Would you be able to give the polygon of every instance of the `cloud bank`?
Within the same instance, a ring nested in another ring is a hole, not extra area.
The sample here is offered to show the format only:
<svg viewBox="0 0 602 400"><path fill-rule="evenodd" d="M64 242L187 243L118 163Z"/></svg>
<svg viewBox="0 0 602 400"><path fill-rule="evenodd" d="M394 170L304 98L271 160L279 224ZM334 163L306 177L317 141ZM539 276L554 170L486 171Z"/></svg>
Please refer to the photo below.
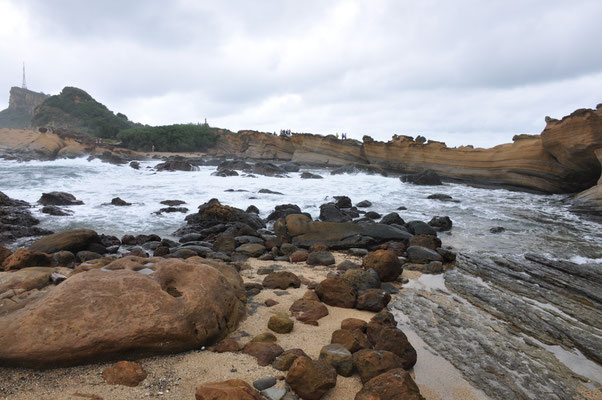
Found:
<svg viewBox="0 0 602 400"><path fill-rule="evenodd" d="M84 2L73 0L0 0L0 91L0 107L5 108L9 87L20 85L22 60L26 62L29 89L57 94L65 85L80 87L113 110L123 112L132 120L150 124L208 121L214 127L276 131L282 129L323 134L347 132L349 137L360 138L365 134L386 141L394 134L421 135L453 145L470 144L489 146L509 141L517 133L538 133L545 127L544 116L561 117L578 108L593 107L602 100L602 55L596 43L602 32L602 4L598 1L428 1L257 1L197 2L192 0L135 2L131 1Z"/></svg>

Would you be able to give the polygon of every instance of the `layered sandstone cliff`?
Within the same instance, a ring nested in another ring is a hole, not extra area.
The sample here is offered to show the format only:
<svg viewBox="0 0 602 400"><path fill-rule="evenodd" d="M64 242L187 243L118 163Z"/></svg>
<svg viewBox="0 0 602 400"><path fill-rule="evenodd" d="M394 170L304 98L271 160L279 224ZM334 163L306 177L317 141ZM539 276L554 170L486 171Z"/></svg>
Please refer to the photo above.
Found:
<svg viewBox="0 0 602 400"><path fill-rule="evenodd" d="M365 137L363 143L353 140L340 140L332 136L323 136L308 134L295 134L291 136L279 136L254 131L224 132L217 148L210 150L210 154L256 159L284 160L323 165L370 164L401 173L413 173L430 169L449 179L465 182L538 191L545 193L575 193L591 187L600 176L600 163L595 155L597 150L602 148L602 107L595 110L581 109L560 120L547 119L547 125L541 135L521 135L515 137L513 143L500 145L489 149L473 148L469 146L450 148L443 143L418 141L406 136L397 136L385 143Z"/></svg>

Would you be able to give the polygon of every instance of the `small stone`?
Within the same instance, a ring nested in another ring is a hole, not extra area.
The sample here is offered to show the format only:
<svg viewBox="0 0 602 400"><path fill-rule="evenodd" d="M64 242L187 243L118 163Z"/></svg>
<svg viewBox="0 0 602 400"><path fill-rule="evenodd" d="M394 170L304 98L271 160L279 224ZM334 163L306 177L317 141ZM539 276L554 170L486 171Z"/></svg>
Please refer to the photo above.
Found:
<svg viewBox="0 0 602 400"><path fill-rule="evenodd" d="M280 314L270 317L268 324L268 328L275 332L283 334L290 333L293 329L294 325L294 321L289 318L286 314Z"/></svg>
<svg viewBox="0 0 602 400"><path fill-rule="evenodd" d="M268 377L261 378L253 382L253 387L260 391L270 388L276 384L277 382L276 378L272 376L268 376Z"/></svg>
<svg viewBox="0 0 602 400"><path fill-rule="evenodd" d="M272 299L268 299L264 302L267 307L272 307L280 303Z"/></svg>
<svg viewBox="0 0 602 400"><path fill-rule="evenodd" d="M261 391L261 394L268 398L270 400L282 400L285 395L287 394L287 390L283 388L271 388Z"/></svg>
<svg viewBox="0 0 602 400"><path fill-rule="evenodd" d="M276 336L270 332L265 332L255 336L251 341L252 342L273 343L275 343L277 340Z"/></svg>
<svg viewBox="0 0 602 400"><path fill-rule="evenodd" d="M126 361L121 361L110 367L105 369L102 373L103 377L108 384L129 386L130 387L135 387L147 377L147 373L146 372L139 363Z"/></svg>

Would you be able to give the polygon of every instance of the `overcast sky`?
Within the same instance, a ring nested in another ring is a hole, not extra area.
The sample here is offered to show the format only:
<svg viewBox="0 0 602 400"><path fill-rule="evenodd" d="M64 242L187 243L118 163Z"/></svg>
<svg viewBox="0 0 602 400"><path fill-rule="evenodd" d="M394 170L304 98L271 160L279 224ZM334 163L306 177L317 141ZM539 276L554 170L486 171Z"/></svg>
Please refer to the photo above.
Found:
<svg viewBox="0 0 602 400"><path fill-rule="evenodd" d="M366 134L380 140L389 140L393 134L422 135L451 145L472 144L486 147L509 141L516 133L541 133L546 115L559 118L578 108L593 108L602 101L602 0L561 0L480 0L258 1L170 1L0 0L0 110L7 106L10 86L20 86L22 62L26 63L28 88L56 95L65 86L80 87L114 111L126 114L132 120L153 125L203 121L232 130L249 129L272 131L283 129L323 134L342 132L359 139Z"/></svg>

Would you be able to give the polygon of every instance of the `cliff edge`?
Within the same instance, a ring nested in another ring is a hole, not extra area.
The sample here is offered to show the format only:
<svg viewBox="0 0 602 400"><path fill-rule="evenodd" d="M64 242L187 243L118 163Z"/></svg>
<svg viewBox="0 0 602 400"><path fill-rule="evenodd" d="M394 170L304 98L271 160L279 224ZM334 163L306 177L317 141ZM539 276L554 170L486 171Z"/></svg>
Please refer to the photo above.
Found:
<svg viewBox="0 0 602 400"><path fill-rule="evenodd" d="M352 140L340 140L331 135L295 134L288 136L280 136L254 131L224 132L217 146L207 152L212 155L254 159L291 161L310 164L335 166L349 164L360 164L376 166L399 173L415 173L429 169L450 180L467 183L510 188L548 193L577 193L595 185L602 171L597 153L602 147L602 106L595 110L587 109L578 110L560 120L546 118L546 127L540 135L516 135L513 142L486 149L465 146L450 148L441 142L416 140L408 136L396 136L389 142L379 142L365 136L363 142Z"/></svg>
<svg viewBox="0 0 602 400"><path fill-rule="evenodd" d="M18 87L14 87L10 88L9 105L7 109L0 111L0 128L23 129L30 126L32 117L33 117L35 108L44 102L49 96L45 94Z"/></svg>

